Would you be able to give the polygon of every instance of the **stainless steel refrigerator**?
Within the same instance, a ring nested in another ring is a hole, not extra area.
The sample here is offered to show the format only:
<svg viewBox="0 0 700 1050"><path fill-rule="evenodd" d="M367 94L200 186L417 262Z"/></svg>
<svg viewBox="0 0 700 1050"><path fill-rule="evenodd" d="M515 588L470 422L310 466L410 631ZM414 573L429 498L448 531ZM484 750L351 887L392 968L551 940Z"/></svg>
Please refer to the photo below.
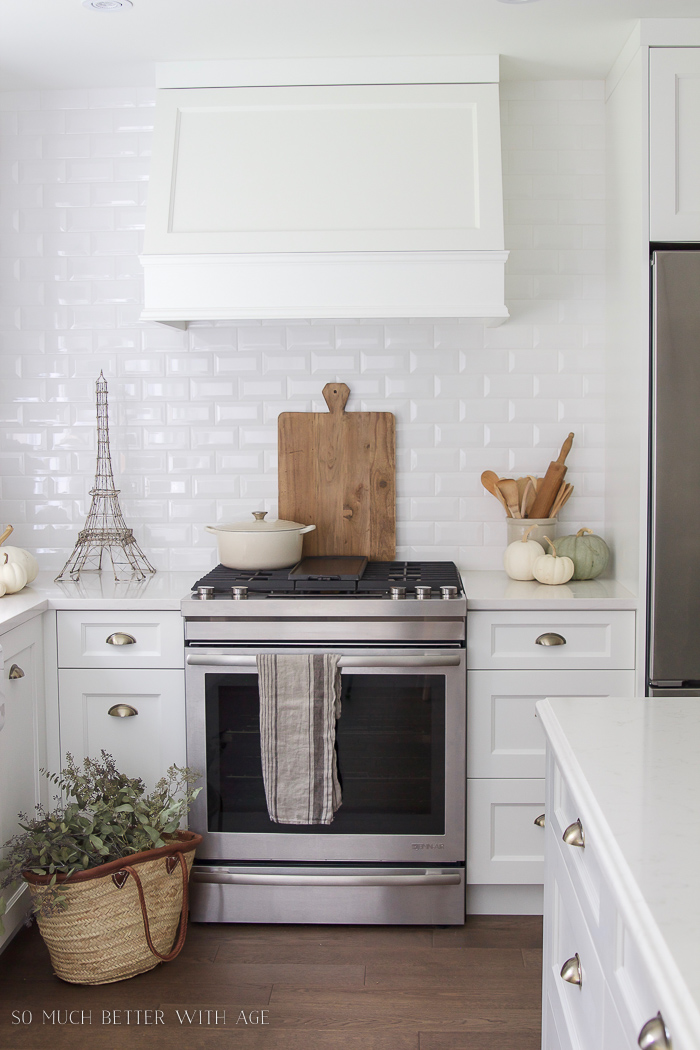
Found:
<svg viewBox="0 0 700 1050"><path fill-rule="evenodd" d="M647 669L648 691L651 696L700 695L700 246L689 250L658 250L652 257L652 281L651 468L649 552L649 639Z"/></svg>

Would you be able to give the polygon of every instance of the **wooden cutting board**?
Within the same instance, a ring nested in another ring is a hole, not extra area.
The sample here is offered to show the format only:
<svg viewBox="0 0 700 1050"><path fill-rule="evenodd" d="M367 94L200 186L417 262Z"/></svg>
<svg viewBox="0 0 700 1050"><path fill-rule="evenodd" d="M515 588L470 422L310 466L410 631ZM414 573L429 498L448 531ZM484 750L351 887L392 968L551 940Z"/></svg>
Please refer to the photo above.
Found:
<svg viewBox="0 0 700 1050"><path fill-rule="evenodd" d="M303 555L363 555L374 560L393 560L395 556L395 422L393 414L386 412L344 412L350 391L344 383L329 383L322 389L328 413L286 412L280 414L278 424L279 463L278 472L279 518L316 525L316 530L304 536Z"/></svg>

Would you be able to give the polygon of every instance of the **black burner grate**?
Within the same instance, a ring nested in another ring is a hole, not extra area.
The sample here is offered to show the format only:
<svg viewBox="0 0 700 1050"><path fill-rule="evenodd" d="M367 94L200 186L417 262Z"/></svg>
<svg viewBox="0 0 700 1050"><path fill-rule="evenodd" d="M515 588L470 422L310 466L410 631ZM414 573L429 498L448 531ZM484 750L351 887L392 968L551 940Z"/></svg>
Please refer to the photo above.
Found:
<svg viewBox="0 0 700 1050"><path fill-rule="evenodd" d="M392 586L404 586L407 593L412 593L418 585L428 585L438 592L441 586L454 586L461 590L461 582L457 568L453 562L396 562L369 562L361 578L357 581L299 580L295 582L289 579L289 569L247 571L228 568L220 564L193 585L193 590L200 586L213 586L217 593L229 592L232 586L247 586L250 592L271 593L305 593L342 592L364 594L387 594Z"/></svg>

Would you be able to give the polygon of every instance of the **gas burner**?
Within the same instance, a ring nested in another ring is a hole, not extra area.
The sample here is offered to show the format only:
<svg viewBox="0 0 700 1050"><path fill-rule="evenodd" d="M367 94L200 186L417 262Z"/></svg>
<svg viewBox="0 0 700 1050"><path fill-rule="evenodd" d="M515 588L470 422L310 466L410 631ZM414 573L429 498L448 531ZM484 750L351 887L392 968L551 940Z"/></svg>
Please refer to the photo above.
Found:
<svg viewBox="0 0 700 1050"><path fill-rule="evenodd" d="M248 592L270 596L295 597L314 595L401 598L405 595L417 598L436 597L451 597L462 592L461 582L457 568L452 562L368 562L360 574L356 571L343 573L343 566L334 566L336 573L327 573L329 559L306 559L293 569L261 570L238 570L219 565L193 585L193 592L204 587L213 588L213 597L220 595L231 596L232 588L247 588ZM318 576L312 575L313 561L318 562L320 571ZM456 589L445 593L446 587Z"/></svg>

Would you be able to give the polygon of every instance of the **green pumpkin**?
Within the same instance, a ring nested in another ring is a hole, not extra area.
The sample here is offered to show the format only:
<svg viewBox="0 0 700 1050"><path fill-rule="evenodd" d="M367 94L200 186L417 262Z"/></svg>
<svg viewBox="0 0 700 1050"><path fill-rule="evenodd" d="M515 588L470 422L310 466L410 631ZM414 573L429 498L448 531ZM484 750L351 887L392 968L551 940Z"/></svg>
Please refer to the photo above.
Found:
<svg viewBox="0 0 700 1050"><path fill-rule="evenodd" d="M560 538L557 542L557 553L561 556L568 556L574 563L574 571L573 580L589 580L598 577L606 568L610 555L609 548L602 538L594 534L590 529L582 528L576 534Z"/></svg>

